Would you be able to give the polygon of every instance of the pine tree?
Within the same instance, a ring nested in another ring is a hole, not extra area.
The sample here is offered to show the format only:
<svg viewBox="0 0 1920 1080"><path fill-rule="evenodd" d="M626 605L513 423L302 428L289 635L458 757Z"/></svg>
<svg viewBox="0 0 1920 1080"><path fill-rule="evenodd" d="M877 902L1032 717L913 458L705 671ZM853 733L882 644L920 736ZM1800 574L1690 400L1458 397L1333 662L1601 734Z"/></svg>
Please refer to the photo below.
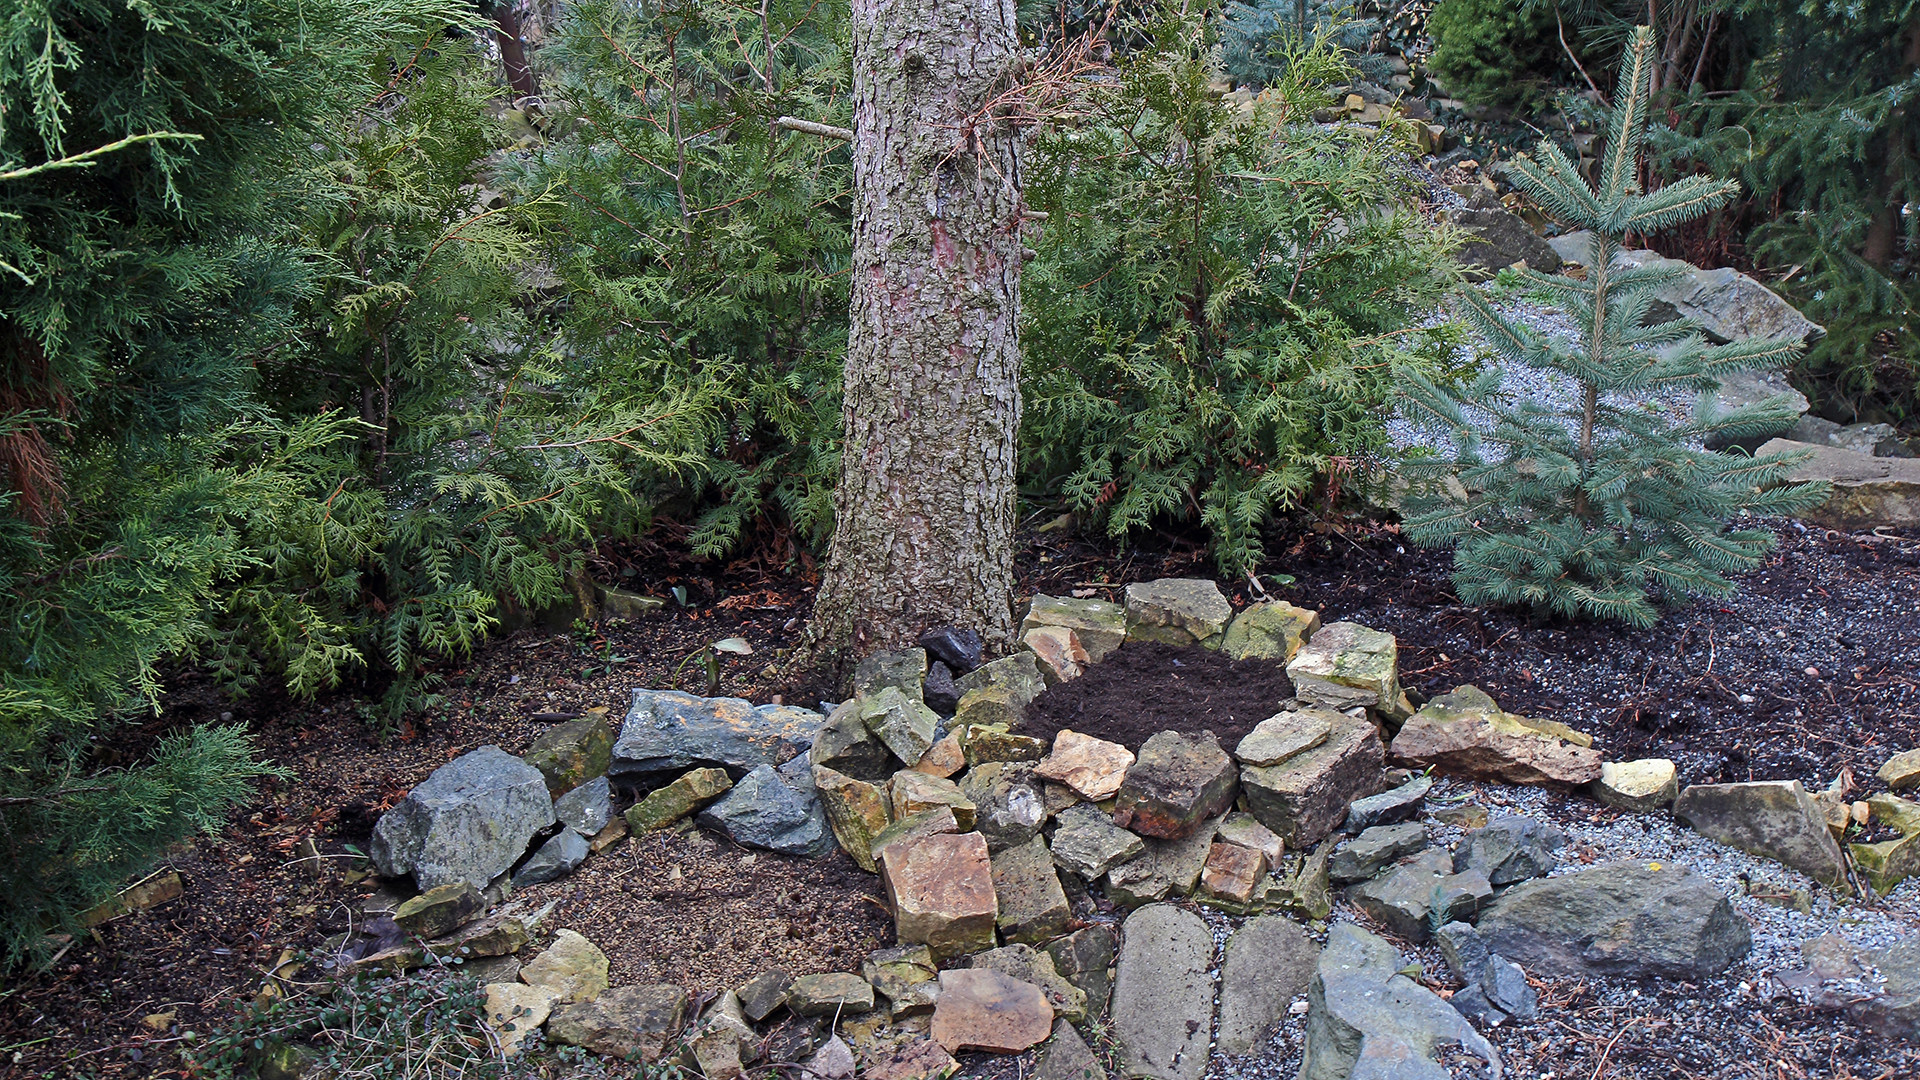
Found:
<svg viewBox="0 0 1920 1080"><path fill-rule="evenodd" d="M1505 397L1497 369L1485 372L1459 393L1408 371L1404 384L1410 414L1450 432L1459 451L1453 463L1426 461L1409 470L1428 486L1407 500L1406 532L1417 544L1455 547L1454 584L1465 602L1527 604L1569 616L1603 617L1645 627L1657 619L1656 599L1675 605L1694 595L1725 596L1735 588L1727 576L1756 566L1774 539L1765 529L1726 529L1727 518L1793 512L1819 501L1821 486L1783 484L1792 456L1708 452L1693 447L1712 435L1743 439L1778 432L1793 420L1782 399L1726 410L1714 398L1720 376L1789 364L1800 352L1798 342L1754 339L1710 347L1686 320L1645 326L1654 293L1677 276L1673 270L1614 267L1624 232L1649 233L1702 216L1736 196L1737 184L1696 175L1643 195L1637 185L1655 48L1652 31L1640 27L1623 56L1606 156L1591 187L1557 146L1543 141L1536 160L1516 163L1515 182L1555 218L1592 234L1585 280L1524 272L1526 283L1551 295L1571 316L1580 334L1572 343L1554 340L1501 315L1482 291L1459 292L1458 312L1506 363L1561 373L1579 386L1579 402L1561 406ZM1700 395L1691 419L1678 420L1643 406L1645 395L1687 389ZM1456 468L1466 498L1449 497L1442 482Z"/></svg>

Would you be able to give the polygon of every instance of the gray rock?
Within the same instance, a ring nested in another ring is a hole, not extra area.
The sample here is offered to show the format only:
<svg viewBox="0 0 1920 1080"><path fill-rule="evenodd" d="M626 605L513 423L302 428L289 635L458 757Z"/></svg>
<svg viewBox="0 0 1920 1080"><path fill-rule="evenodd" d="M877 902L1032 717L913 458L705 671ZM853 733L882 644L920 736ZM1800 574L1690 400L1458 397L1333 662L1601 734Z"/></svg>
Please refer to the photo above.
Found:
<svg viewBox="0 0 1920 1080"><path fill-rule="evenodd" d="M591 851L586 838L571 828L563 828L559 833L545 843L527 860L513 876L512 885L517 889L532 885L554 881L571 873L583 863Z"/></svg>
<svg viewBox="0 0 1920 1080"><path fill-rule="evenodd" d="M810 1017L869 1012L875 1008L874 986L858 975L845 972L830 972L803 976L796 979L788 989L786 1005L797 1015Z"/></svg>
<svg viewBox="0 0 1920 1080"><path fill-rule="evenodd" d="M1565 836L1556 828L1522 816L1501 815L1492 818L1486 827L1470 832L1455 855L1454 866L1456 871L1479 870L1493 886L1503 886L1528 879L1547 876L1557 864L1557 850L1565 845Z"/></svg>
<svg viewBox="0 0 1920 1080"><path fill-rule="evenodd" d="M1218 648L1234 613L1230 604L1215 582L1202 579L1163 578L1148 582L1128 585L1125 591L1126 639L1162 642L1177 645L1199 645Z"/></svg>
<svg viewBox="0 0 1920 1080"><path fill-rule="evenodd" d="M888 687L899 689L903 695L916 702L924 701L923 686L928 667L928 653L923 647L905 650L875 653L858 662L852 680L853 697L874 697Z"/></svg>
<svg viewBox="0 0 1920 1080"><path fill-rule="evenodd" d="M1141 855L1145 850L1145 844L1139 835L1114 825L1109 815L1090 804L1082 803L1068 808L1056 816L1057 826L1050 845L1054 861L1061 867L1089 881L1097 879L1114 867Z"/></svg>
<svg viewBox="0 0 1920 1080"><path fill-rule="evenodd" d="M1820 506L1799 515L1802 520L1843 531L1868 530L1882 526L1902 527L1920 525L1920 461L1862 455L1834 448L1775 439L1761 445L1758 454L1805 453L1810 457L1789 469L1786 479L1793 482L1826 481L1832 486L1829 496Z"/></svg>
<svg viewBox="0 0 1920 1080"><path fill-rule="evenodd" d="M977 631L946 626L930 630L919 638L918 644L932 656L947 665L954 674L962 675L980 666L983 653L982 639Z"/></svg>
<svg viewBox="0 0 1920 1080"><path fill-rule="evenodd" d="M862 721L860 699L853 699L836 707L820 728L808 754L809 762L817 763L854 779L870 783L885 783L898 767L893 755Z"/></svg>
<svg viewBox="0 0 1920 1080"><path fill-rule="evenodd" d="M636 1054L644 1062L657 1061L685 1027L688 1017L688 994L682 987L662 984L623 986L603 992L591 1002L556 1007L547 1023L548 1042L577 1046L612 1057L623 1058Z"/></svg>
<svg viewBox="0 0 1920 1080"><path fill-rule="evenodd" d="M1158 1080L1200 1080L1207 1073L1214 998L1212 933L1200 916L1170 905L1152 904L1133 912L1125 922L1112 998L1111 1023L1123 1075Z"/></svg>
<svg viewBox="0 0 1920 1080"><path fill-rule="evenodd" d="M1284 711L1262 721L1237 744L1233 754L1242 764L1253 766L1277 765L1306 750L1324 743L1332 732L1339 714L1318 707Z"/></svg>
<svg viewBox="0 0 1920 1080"><path fill-rule="evenodd" d="M962 792L976 805L975 828L986 838L990 851L998 851L1026 843L1037 835L1046 815L1038 779L1033 778L1032 765L1006 762L985 762L965 772L959 782Z"/></svg>
<svg viewBox="0 0 1920 1080"><path fill-rule="evenodd" d="M1800 341L1810 344L1825 336L1825 329L1807 319L1783 299L1756 280L1731 269L1702 270L1680 260L1667 259L1650 250L1632 249L1618 252L1615 266L1669 269L1680 271L1680 280L1657 291L1655 297L1671 306L1677 316L1695 320L1711 340L1724 343L1750 337ZM1592 260L1592 234L1583 231L1562 235L1549 243L1567 261L1585 265Z"/></svg>
<svg viewBox="0 0 1920 1080"><path fill-rule="evenodd" d="M1281 838L1289 850L1308 849L1332 832L1346 817L1350 803L1378 792L1384 785L1384 750L1373 722L1335 713L1330 736L1322 743L1273 766L1242 768L1240 778L1250 812Z"/></svg>
<svg viewBox="0 0 1920 1080"><path fill-rule="evenodd" d="M933 1011L938 993L937 964L930 949L924 945L908 945L895 948L875 951L862 964L862 976L880 993L890 1000L890 1014L895 1017L924 1014Z"/></svg>
<svg viewBox="0 0 1920 1080"><path fill-rule="evenodd" d="M1476 278L1487 278L1516 263L1522 263L1538 272L1551 274L1559 269L1562 261L1553 248L1518 216L1496 206L1455 211L1449 215L1451 221L1464 231L1465 241L1454 254L1455 259L1471 271Z"/></svg>
<svg viewBox="0 0 1920 1080"><path fill-rule="evenodd" d="M861 699L861 721L895 757L908 766L917 763L934 741L940 717L923 704L919 696L909 697L896 686L888 685Z"/></svg>
<svg viewBox="0 0 1920 1080"><path fill-rule="evenodd" d="M1013 710L1018 714L1047 687L1035 657L1031 652L1022 651L984 665L956 679L956 686L962 695L973 689L990 686L1004 687L1011 693Z"/></svg>
<svg viewBox="0 0 1920 1080"><path fill-rule="evenodd" d="M1295 998L1306 994L1318 961L1319 947L1297 923L1278 915L1262 915L1249 920L1227 940L1222 968L1216 1045L1221 1052L1236 1056L1248 1054L1263 1044Z"/></svg>
<svg viewBox="0 0 1920 1080"><path fill-rule="evenodd" d="M1373 877L1392 862L1425 849L1429 845L1425 827L1421 822L1407 822L1399 824L1375 826L1364 831L1356 838L1336 848L1328 866L1330 881L1343 885L1363 881Z"/></svg>
<svg viewBox="0 0 1920 1080"><path fill-rule="evenodd" d="M1538 1014L1538 996L1527 980L1524 971L1517 965L1496 955L1490 957L1483 967L1479 985L1491 1005L1512 1019L1523 1021L1534 1019Z"/></svg>
<svg viewBox="0 0 1920 1080"><path fill-rule="evenodd" d="M1427 941L1437 927L1453 920L1470 918L1493 899L1493 891L1484 875L1476 871L1451 873L1451 859L1444 850L1430 849L1399 862L1381 876L1348 890L1349 900L1400 937L1418 943Z"/></svg>
<svg viewBox="0 0 1920 1080"><path fill-rule="evenodd" d="M1032 630L1052 626L1071 630L1087 654L1089 662L1098 662L1124 641L1126 636L1126 614L1123 606L1102 600L1059 598L1038 594L1033 597L1027 614L1020 625L1019 633L1022 638Z"/></svg>
<svg viewBox="0 0 1920 1080"><path fill-rule="evenodd" d="M1056 1021L1052 1034L1042 1048L1034 1072L1035 1080L1108 1080L1108 1074L1079 1034L1070 1023L1062 1019Z"/></svg>
<svg viewBox="0 0 1920 1080"><path fill-rule="evenodd" d="M923 686L923 698L925 705L941 717L952 717L956 711L960 694L952 671L944 662L936 661L929 665L928 673Z"/></svg>
<svg viewBox="0 0 1920 1080"><path fill-rule="evenodd" d="M1433 783L1432 777L1423 775L1387 791L1357 800L1350 805L1345 825L1346 830L1351 833L1359 833L1373 827L1407 821L1420 815L1424 807L1424 800Z"/></svg>
<svg viewBox="0 0 1920 1080"><path fill-rule="evenodd" d="M695 820L741 845L817 859L833 850L834 842L822 804L811 788L803 792L788 784L771 765L762 765L747 773L722 798L704 808Z"/></svg>
<svg viewBox="0 0 1920 1080"><path fill-rule="evenodd" d="M1134 860L1113 868L1107 875L1107 894L1115 903L1129 907L1192 893L1209 855L1216 825L1196 830L1193 835L1179 840L1146 840L1146 851Z"/></svg>
<svg viewBox="0 0 1920 1080"><path fill-rule="evenodd" d="M1167 731L1154 734L1141 747L1116 796L1113 824L1143 835L1163 839L1179 839L1192 835L1204 820L1219 815L1232 806L1238 787L1235 763L1209 731L1190 735Z"/></svg>
<svg viewBox="0 0 1920 1080"><path fill-rule="evenodd" d="M1054 940L1046 946L1057 972L1085 994L1087 1015L1091 1017L1103 1016L1107 1013L1117 941L1114 931L1109 926L1094 924Z"/></svg>
<svg viewBox="0 0 1920 1080"><path fill-rule="evenodd" d="M1797 780L1690 786L1681 792L1674 808L1675 818L1709 838L1754 855L1768 858L1834 886L1842 882L1846 874L1846 862L1826 823L1824 812Z"/></svg>
<svg viewBox="0 0 1920 1080"><path fill-rule="evenodd" d="M1010 942L1043 942L1064 931L1071 916L1071 910L1044 842L1037 836L1024 844L1006 848L991 858L991 875L998 908L996 923L1002 940Z"/></svg>
<svg viewBox="0 0 1920 1080"><path fill-rule="evenodd" d="M1344 922L1332 928L1310 984L1305 1047L1298 1080L1443 1080L1462 1075L1481 1075L1500 1080L1502 1069L1497 1052L1450 1004L1401 973L1402 956L1382 939ZM1476 1058L1474 1074L1453 1067L1464 1054Z"/></svg>
<svg viewBox="0 0 1920 1080"><path fill-rule="evenodd" d="M1849 1001L1846 1008L1855 1022L1885 1036L1920 1042L1920 941L1909 940L1881 949L1868 951L1864 956L1885 980L1876 993L1864 1000Z"/></svg>
<svg viewBox="0 0 1920 1080"><path fill-rule="evenodd" d="M776 969L771 969L760 973L736 989L735 993L746 1019L758 1024L787 1002L793 979L787 972Z"/></svg>
<svg viewBox="0 0 1920 1080"><path fill-rule="evenodd" d="M1914 456L1905 450L1894 427L1884 423L1860 423L1841 425L1816 416L1805 415L1780 436L1792 441L1828 446L1861 454L1888 457L1909 457Z"/></svg>
<svg viewBox="0 0 1920 1080"><path fill-rule="evenodd" d="M379 873L392 878L411 873L422 891L455 881L466 881L478 890L516 863L534 836L556 822L546 781L540 771L496 746L484 746L443 765L376 822L368 852Z"/></svg>
<svg viewBox="0 0 1920 1080"><path fill-rule="evenodd" d="M612 797L610 781L603 775L580 785L559 798L554 805L554 812L559 821L586 836L592 837L609 823L612 813Z"/></svg>
<svg viewBox="0 0 1920 1080"><path fill-rule="evenodd" d="M738 698L702 698L681 692L638 689L621 728L607 775L644 788L698 766L720 766L737 775L763 765L781 765L811 745L824 720L818 713L796 707L772 705L758 707Z"/></svg>
<svg viewBox="0 0 1920 1080"><path fill-rule="evenodd" d="M1476 928L1468 923L1455 921L1442 926L1434 933L1434 940L1456 979L1469 984L1475 982L1490 955L1484 939Z"/></svg>
<svg viewBox="0 0 1920 1080"><path fill-rule="evenodd" d="M1685 867L1626 860L1513 886L1483 912L1477 924L1490 950L1547 976L1665 977L1697 982L1721 971L1751 951L1751 929L1717 888Z"/></svg>

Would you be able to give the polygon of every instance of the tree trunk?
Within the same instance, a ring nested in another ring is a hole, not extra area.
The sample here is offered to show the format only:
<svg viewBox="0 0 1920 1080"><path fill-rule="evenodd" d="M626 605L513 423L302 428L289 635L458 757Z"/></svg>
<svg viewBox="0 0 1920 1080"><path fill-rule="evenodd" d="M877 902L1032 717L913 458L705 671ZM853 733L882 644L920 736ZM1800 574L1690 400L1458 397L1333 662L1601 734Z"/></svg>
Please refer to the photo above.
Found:
<svg viewBox="0 0 1920 1080"><path fill-rule="evenodd" d="M851 328L844 378L842 469L835 502L836 522L803 662L843 675L854 657L907 644L930 627L949 625L978 630L990 647L1011 643L1017 427L1020 419L1018 320L1022 254L1019 135L995 116L994 98L1014 84L1018 54L1013 0L853 0L855 234L851 286Z"/></svg>

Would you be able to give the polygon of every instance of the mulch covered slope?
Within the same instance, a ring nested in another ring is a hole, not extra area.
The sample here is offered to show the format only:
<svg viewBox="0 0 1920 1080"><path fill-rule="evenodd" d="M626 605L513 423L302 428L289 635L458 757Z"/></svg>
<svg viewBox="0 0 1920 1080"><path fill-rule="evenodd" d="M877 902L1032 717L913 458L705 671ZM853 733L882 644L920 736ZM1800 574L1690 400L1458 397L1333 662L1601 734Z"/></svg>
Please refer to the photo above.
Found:
<svg viewBox="0 0 1920 1080"><path fill-rule="evenodd" d="M1029 706L1021 732L1050 741L1063 728L1137 749L1152 735L1161 731L1212 732L1223 748L1231 750L1253 727L1276 712L1276 704L1293 697L1293 688L1281 662L1257 660L1234 661L1218 651L1140 642L1121 645L1077 679L1048 689Z"/></svg>
<svg viewBox="0 0 1920 1080"><path fill-rule="evenodd" d="M163 716L125 731L103 754L133 761L171 725L232 714L255 731L263 754L295 771L296 780L266 784L220 835L186 844L165 861L187 881L182 900L116 920L77 941L50 971L10 981L0 999L0 1076L177 1076L180 1033L217 1022L253 994L284 949L311 950L354 924L373 882L345 883L341 871L384 809L445 761L487 742L518 752L557 715L608 705L617 718L637 685L707 692L700 664L682 661L719 637L743 636L756 653L725 659L719 691L765 702L785 688L769 662L805 620L811 582L799 557L794 575L746 560L718 570L647 542L603 550L600 571L653 596L683 588L689 605L588 638L557 630L525 630L444 671L446 705L381 741L348 695L303 704L265 695L228 703L196 676L178 679ZM1920 744L1920 536L1866 538L1781 527L1782 547L1730 602L1692 605L1648 632L1464 608L1447 588L1445 555L1406 549L1392 529L1353 523L1335 532L1295 521L1269 536L1270 572L1294 575L1291 586L1264 579L1270 594L1398 634L1406 685L1429 695L1474 682L1511 710L1562 720L1592 733L1608 757L1672 756L1686 782L1798 776L1821 784L1846 767L1865 783L1890 750ZM892 931L873 878L854 872L842 854L814 865L665 836L636 851L589 861L580 873L528 894L562 901L557 918L586 932L612 956L617 981L663 978L714 989L769 961L795 972L844 970ZM1185 541L1125 553L1051 536L1034 538L1020 559L1025 590L1118 598L1124 581L1210 573L1202 551ZM307 837L333 862L318 880L289 861ZM1237 606L1254 598L1247 583L1226 583ZM1143 709L1172 707L1135 688ZM172 1013L155 1031L142 1018Z"/></svg>

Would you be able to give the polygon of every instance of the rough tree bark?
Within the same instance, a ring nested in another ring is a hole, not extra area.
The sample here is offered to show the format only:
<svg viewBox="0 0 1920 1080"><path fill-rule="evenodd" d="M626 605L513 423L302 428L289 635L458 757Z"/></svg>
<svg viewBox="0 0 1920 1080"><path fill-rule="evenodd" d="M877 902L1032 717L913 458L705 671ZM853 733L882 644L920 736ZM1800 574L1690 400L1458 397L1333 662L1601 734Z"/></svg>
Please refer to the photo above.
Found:
<svg viewBox="0 0 1920 1080"><path fill-rule="evenodd" d="M1018 324L1021 261L1020 135L995 117L994 101L1017 79L1018 51L1013 0L853 0L855 238L851 286L851 330L844 377L843 455L834 534L808 637L806 661L842 675L853 657L909 643L926 629L946 624L978 630L991 647L1011 642L1016 432L1020 418Z"/></svg>

